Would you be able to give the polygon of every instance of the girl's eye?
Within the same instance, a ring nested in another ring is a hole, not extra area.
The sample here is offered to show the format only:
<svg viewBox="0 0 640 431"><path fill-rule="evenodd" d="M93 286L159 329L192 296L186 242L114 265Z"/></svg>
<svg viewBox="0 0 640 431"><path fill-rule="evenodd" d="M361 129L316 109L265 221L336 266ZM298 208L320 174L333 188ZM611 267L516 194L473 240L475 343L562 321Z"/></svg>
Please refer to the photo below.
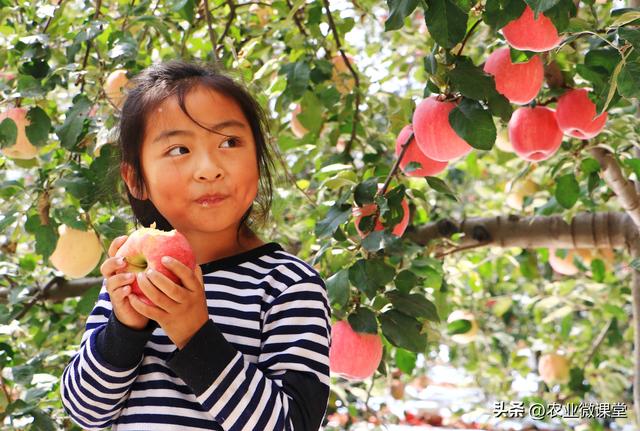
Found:
<svg viewBox="0 0 640 431"><path fill-rule="evenodd" d="M238 145L238 139L233 137L230 137L226 139L221 143L223 144L225 143L229 143L233 145L234 147Z"/></svg>
<svg viewBox="0 0 640 431"><path fill-rule="evenodd" d="M186 147L182 146L178 146L174 147L167 152L168 155L171 155L171 152L177 149L187 149ZM177 155L179 155L178 153Z"/></svg>

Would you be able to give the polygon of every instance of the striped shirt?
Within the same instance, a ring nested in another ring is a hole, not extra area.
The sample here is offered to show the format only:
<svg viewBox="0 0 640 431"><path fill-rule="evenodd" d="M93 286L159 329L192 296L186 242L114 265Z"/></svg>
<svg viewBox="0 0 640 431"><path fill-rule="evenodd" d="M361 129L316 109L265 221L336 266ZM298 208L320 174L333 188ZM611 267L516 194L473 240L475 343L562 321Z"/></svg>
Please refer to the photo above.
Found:
<svg viewBox="0 0 640 431"><path fill-rule="evenodd" d="M330 315L325 284L315 269L297 257L287 252L277 243L271 242L248 251L201 265L210 319L180 351L153 320L144 330L131 329L116 320L104 282L95 306L89 316L79 349L63 371L60 388L64 409L77 424L90 431L110 427L114 430L253 430L260 431L295 430L319 430L325 412L329 393L329 369Z"/></svg>

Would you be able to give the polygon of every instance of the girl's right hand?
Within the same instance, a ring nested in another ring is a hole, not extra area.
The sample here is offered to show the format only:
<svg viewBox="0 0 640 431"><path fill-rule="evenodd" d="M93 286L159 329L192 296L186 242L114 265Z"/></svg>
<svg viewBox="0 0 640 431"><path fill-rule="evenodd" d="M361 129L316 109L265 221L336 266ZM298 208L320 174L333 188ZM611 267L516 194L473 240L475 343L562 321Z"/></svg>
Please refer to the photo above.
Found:
<svg viewBox="0 0 640 431"><path fill-rule="evenodd" d="M108 251L109 256L100 267L100 271L106 279L106 288L111 300L113 311L120 322L128 327L139 330L144 329L147 325L149 319L139 313L131 306L128 296L131 292L131 284L135 279L135 274L126 272L116 274L116 270L120 270L126 266L126 261L119 262L119 258L114 256L129 236L125 235L115 238L112 242Z"/></svg>

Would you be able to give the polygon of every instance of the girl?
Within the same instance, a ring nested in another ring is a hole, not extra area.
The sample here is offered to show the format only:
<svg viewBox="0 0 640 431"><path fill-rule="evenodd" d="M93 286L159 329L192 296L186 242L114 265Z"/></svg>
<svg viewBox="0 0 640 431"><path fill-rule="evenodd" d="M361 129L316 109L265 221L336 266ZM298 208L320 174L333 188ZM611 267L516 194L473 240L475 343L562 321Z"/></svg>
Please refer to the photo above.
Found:
<svg viewBox="0 0 640 431"><path fill-rule="evenodd" d="M180 278L182 287L157 272L138 273L138 285L154 305L147 305L130 292L134 274L114 274L123 263L113 257L127 236L114 239L100 271L106 277L96 305L88 318L80 348L62 373L60 389L65 411L83 428L93 430L111 426L113 430L318 430L325 412L329 391L329 366L330 315L325 284L315 269L274 242L265 243L250 229L249 222L260 184L267 190L260 215L264 218L270 204L272 160L265 136L268 124L258 104L241 85L216 71L200 65L176 61L151 66L137 76L123 106L119 122L122 176L136 220L146 227L155 221L157 229L176 229L185 235L197 256L195 272L171 258L164 265Z"/></svg>

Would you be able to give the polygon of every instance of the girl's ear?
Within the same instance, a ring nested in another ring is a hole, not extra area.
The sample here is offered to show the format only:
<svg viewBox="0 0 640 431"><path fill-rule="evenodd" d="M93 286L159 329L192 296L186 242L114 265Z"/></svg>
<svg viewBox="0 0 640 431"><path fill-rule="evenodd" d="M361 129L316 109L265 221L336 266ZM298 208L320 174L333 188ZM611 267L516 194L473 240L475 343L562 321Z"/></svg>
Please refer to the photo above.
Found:
<svg viewBox="0 0 640 431"><path fill-rule="evenodd" d="M139 200L145 200L149 198L146 195L146 190L138 190L136 186L136 182L134 178L134 172L132 167L127 163L123 162L120 166L121 175L127 186L129 190L134 197Z"/></svg>

